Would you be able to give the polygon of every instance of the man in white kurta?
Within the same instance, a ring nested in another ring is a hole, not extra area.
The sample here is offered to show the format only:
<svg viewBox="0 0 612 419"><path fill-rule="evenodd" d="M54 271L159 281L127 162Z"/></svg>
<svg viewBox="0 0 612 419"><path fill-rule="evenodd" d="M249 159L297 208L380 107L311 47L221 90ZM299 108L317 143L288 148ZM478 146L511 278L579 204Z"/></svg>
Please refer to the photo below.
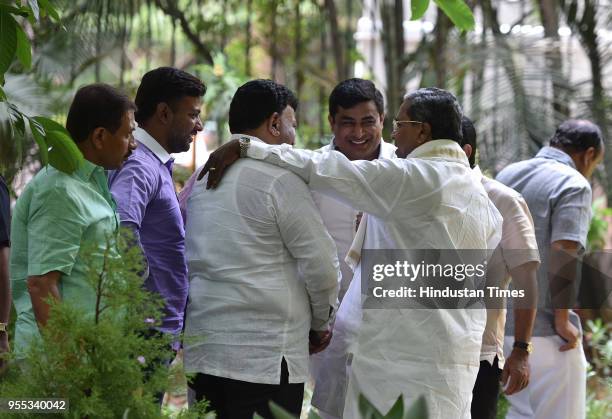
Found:
<svg viewBox="0 0 612 419"><path fill-rule="evenodd" d="M303 179L311 189L336 197L356 209L369 213L362 249L493 249L498 245L502 219L478 179L471 171L465 154L459 145L461 138L461 110L453 95L440 89L420 89L406 97L396 117L394 135L400 159L351 162L339 152L323 153L262 144L241 145L247 157L259 159L288 169ZM426 396L430 419L469 418L472 390L478 370L481 343L486 317L485 309L395 309L361 310L360 264L352 282L338 314L337 322L356 320L355 339L350 348L352 359L344 418L358 418L358 397L361 392L382 412L386 412L401 394L409 405L421 395ZM209 180L209 186L216 186L226 166L236 159L239 143L229 143L212 155L204 170L215 168L214 175Z"/></svg>
<svg viewBox="0 0 612 419"><path fill-rule="evenodd" d="M339 151L350 160L372 160L380 158L394 158L396 146L381 140L384 120L384 100L382 94L371 81L358 78L352 78L340 82L332 91L329 98L329 123L334 136L331 143L319 149L322 153L332 150ZM346 390L348 355L342 337L342 330L335 328L340 335L332 340L329 347L321 353L312 355L310 359L310 371L315 384L311 404L319 409L320 415L325 419L340 418ZM339 291L339 301L341 302L353 277L353 271L344 260L354 239L363 213L330 196L313 191L312 194L326 228L335 242L342 276Z"/></svg>

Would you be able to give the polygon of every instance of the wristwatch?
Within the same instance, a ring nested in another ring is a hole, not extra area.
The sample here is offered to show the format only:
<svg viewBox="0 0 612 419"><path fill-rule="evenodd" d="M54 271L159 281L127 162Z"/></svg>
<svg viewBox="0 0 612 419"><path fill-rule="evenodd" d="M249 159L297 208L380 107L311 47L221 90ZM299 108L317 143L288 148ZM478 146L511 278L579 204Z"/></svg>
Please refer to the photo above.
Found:
<svg viewBox="0 0 612 419"><path fill-rule="evenodd" d="M240 158L246 158L247 156L247 152L250 145L250 138L248 137L240 137L239 139L240 153Z"/></svg>
<svg viewBox="0 0 612 419"><path fill-rule="evenodd" d="M0 333L5 332L5 333L8 332L8 325L9 324L0 322Z"/></svg>
<svg viewBox="0 0 612 419"><path fill-rule="evenodd" d="M533 346L531 342L514 341L513 348L518 348L524 350L529 354L533 352Z"/></svg>

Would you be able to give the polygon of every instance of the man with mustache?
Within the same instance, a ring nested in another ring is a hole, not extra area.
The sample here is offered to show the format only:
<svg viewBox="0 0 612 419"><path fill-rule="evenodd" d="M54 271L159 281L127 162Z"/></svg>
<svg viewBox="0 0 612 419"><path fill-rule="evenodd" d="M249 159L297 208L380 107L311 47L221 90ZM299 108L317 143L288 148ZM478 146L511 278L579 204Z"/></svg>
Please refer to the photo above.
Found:
<svg viewBox="0 0 612 419"><path fill-rule="evenodd" d="M66 128L82 153L85 160L75 172L68 174L49 166L42 169L27 186L15 205L11 227L12 236L10 266L14 303L17 315L14 345L17 358L21 358L33 338L39 337L39 327L44 327L49 319L49 298L68 301L89 313L94 313L96 294L87 279L89 267L102 267L109 240L118 232L119 221L115 212L115 203L108 188L105 170L118 169L136 146L132 134L136 126L134 119L134 105L128 97L114 88L104 84L94 84L78 89L67 116ZM89 246L96 246L93 253Z"/></svg>
<svg viewBox="0 0 612 419"><path fill-rule="evenodd" d="M137 91L135 102L138 108L135 117L139 125L134 134L139 146L126 162L123 168L110 174L108 183L117 202L117 208L122 224L132 230L135 242L141 247L147 263L145 286L148 290L160 294L165 304L161 325L156 326L152 333L165 333L177 336L182 330L184 312L188 290L187 269L184 252L185 248L185 232L172 177L173 159L170 154L187 151L195 135L203 129L200 117L202 98L206 90L205 85L195 76L171 67L160 67L145 74ZM175 341L174 348L178 349L178 341Z"/></svg>

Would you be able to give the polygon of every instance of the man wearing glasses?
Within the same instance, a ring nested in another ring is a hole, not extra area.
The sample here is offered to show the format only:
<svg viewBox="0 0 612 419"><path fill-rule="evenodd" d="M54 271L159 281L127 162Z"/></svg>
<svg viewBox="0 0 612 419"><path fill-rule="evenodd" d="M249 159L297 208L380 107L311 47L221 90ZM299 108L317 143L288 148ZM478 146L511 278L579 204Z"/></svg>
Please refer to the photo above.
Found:
<svg viewBox="0 0 612 419"><path fill-rule="evenodd" d="M301 177L312 189L336 198L369 215L361 223L352 249L363 250L410 249L494 249L499 242L502 218L488 197L478 178L472 174L467 158L460 146L462 140L461 123L462 111L455 97L447 91L426 87L407 95L397 115L393 136L396 142L398 159L359 160L351 161L338 151L318 152L293 149L289 146L273 146L242 142L229 142L212 154L201 175L210 172L208 187L216 187L226 168L241 156L257 159L286 168ZM341 418L359 417L358 400L362 393L381 411L387 412L401 394L407 406L424 394L431 418L470 418L472 391L479 367L480 348L486 317L484 309L362 309L361 266L360 262L338 313L335 329L344 328L352 357L346 398Z"/></svg>

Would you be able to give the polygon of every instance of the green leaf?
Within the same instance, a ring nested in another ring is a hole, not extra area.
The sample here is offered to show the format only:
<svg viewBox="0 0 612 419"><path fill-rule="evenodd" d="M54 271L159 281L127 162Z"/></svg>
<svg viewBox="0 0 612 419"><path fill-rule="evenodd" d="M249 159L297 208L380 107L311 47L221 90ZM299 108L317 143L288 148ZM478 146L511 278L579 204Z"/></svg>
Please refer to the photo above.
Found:
<svg viewBox="0 0 612 419"><path fill-rule="evenodd" d="M4 75L10 66L16 53L17 43L17 23L11 15L3 10L0 10L0 38L2 42L0 46L0 76Z"/></svg>
<svg viewBox="0 0 612 419"><path fill-rule="evenodd" d="M429 417L428 414L427 404L424 396L420 396L412 405L409 410L405 413L404 419L426 419Z"/></svg>
<svg viewBox="0 0 612 419"><path fill-rule="evenodd" d="M269 402L269 405L272 416L276 419L296 419L296 417L275 403L273 402Z"/></svg>
<svg viewBox="0 0 612 419"><path fill-rule="evenodd" d="M72 173L78 169L84 160L83 156L73 140L63 132L57 131L47 131L45 138L47 143L51 148L48 154L49 160L49 164L58 170L68 174Z"/></svg>
<svg viewBox="0 0 612 419"><path fill-rule="evenodd" d="M358 402L360 414L362 419L382 419L384 418L382 414L376 408L363 394L360 393Z"/></svg>
<svg viewBox="0 0 612 419"><path fill-rule="evenodd" d="M37 122L32 118L28 118L29 122L30 129L35 141L39 147L39 151L41 162L44 166L48 164L48 146L45 140L45 132L43 127Z"/></svg>
<svg viewBox="0 0 612 419"><path fill-rule="evenodd" d="M416 20L421 18L425 13L429 5L429 0L411 0L411 20Z"/></svg>
<svg viewBox="0 0 612 419"><path fill-rule="evenodd" d="M385 416L385 419L403 419L404 415L404 410L403 397L404 396L400 395L394 404Z"/></svg>
<svg viewBox="0 0 612 419"><path fill-rule="evenodd" d="M307 419L321 419L320 415L318 415L315 411L315 409L311 409L309 412Z"/></svg>
<svg viewBox="0 0 612 419"><path fill-rule="evenodd" d="M17 38L17 42L16 53L19 60L26 70L31 68L32 58L31 46L30 42L22 28L19 26L17 26L16 31Z"/></svg>
<svg viewBox="0 0 612 419"><path fill-rule="evenodd" d="M39 7L38 2L37 0L28 0L28 4L30 7L32 11L34 18L38 21L40 17L40 11Z"/></svg>
<svg viewBox="0 0 612 419"><path fill-rule="evenodd" d="M39 0L38 3L41 9L45 11L47 15L48 15L54 20L57 22L61 19L60 18L59 14L56 9L52 6L48 0Z"/></svg>
<svg viewBox="0 0 612 419"><path fill-rule="evenodd" d="M7 99L6 95L4 91L0 85L0 102L5 102Z"/></svg>
<svg viewBox="0 0 612 419"><path fill-rule="evenodd" d="M18 130L21 135L25 135L25 127L24 114L18 109L16 105L9 103L8 108L10 119L14 127Z"/></svg>
<svg viewBox="0 0 612 419"><path fill-rule="evenodd" d="M463 0L433 0L443 12L448 16L455 26L462 30L470 30L474 29L475 25L474 17L470 9Z"/></svg>
<svg viewBox="0 0 612 419"><path fill-rule="evenodd" d="M38 116L31 119L35 120L45 131L59 131L64 133L65 135L70 136L66 129L62 125L55 121L46 117Z"/></svg>

